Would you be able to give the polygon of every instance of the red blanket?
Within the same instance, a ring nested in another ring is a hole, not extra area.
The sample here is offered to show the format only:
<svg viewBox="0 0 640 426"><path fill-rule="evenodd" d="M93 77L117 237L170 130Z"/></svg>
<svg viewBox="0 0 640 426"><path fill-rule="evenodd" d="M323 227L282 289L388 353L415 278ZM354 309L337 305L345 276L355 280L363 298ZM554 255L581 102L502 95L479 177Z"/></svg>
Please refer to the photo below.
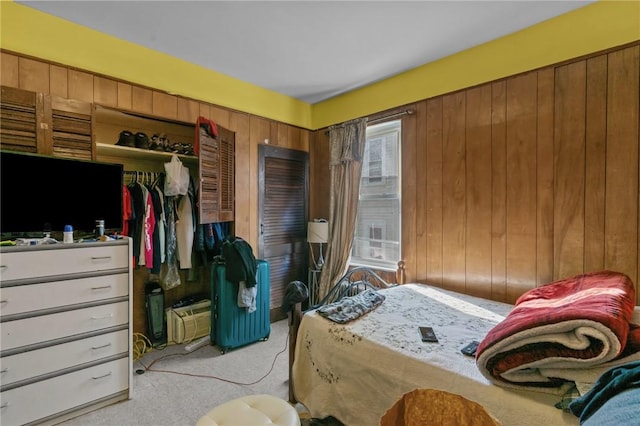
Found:
<svg viewBox="0 0 640 426"><path fill-rule="evenodd" d="M638 333L630 332L635 303L635 289L632 281L624 274L608 271L602 271L577 276L554 282L527 292L516 301L514 308L503 321L494 327L482 341L477 350L476 362L483 375L498 385L517 388L556 390L558 394L568 380L561 372L602 366L622 355L629 355L625 351L629 338L638 339ZM636 351L638 342L632 341L628 346Z"/></svg>

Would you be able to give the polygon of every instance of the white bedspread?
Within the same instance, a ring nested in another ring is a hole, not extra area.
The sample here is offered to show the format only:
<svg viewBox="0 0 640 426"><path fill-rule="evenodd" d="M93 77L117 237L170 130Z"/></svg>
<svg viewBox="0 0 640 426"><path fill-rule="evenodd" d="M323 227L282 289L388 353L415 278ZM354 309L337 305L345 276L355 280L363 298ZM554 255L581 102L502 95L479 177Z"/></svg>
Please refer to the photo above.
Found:
<svg viewBox="0 0 640 426"><path fill-rule="evenodd" d="M373 426L378 424L381 417L404 393L417 388L434 388L456 393L481 404L506 426L519 425L578 425L577 418L554 407L559 397L536 392L507 389L493 385L480 373L473 358L461 354L460 349L472 340L479 340L511 310L511 305L464 295L421 284L406 284L383 290L386 300L373 311L354 321L346 324L333 323L314 312L305 313L300 325L292 374L296 399L307 407L313 417L322 418L332 415L349 426ZM425 343L420 340L417 326L432 326L440 343Z"/></svg>

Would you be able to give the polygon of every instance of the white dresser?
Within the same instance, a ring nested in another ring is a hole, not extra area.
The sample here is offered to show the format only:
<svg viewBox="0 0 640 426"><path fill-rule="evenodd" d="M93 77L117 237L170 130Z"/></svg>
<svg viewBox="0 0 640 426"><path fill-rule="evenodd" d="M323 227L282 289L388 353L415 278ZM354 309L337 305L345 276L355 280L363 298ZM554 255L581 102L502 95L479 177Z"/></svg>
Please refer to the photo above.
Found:
<svg viewBox="0 0 640 426"><path fill-rule="evenodd" d="M53 424L112 403L131 398L132 340L132 244L129 238L113 241L0 248L0 420L3 426L32 424Z"/></svg>

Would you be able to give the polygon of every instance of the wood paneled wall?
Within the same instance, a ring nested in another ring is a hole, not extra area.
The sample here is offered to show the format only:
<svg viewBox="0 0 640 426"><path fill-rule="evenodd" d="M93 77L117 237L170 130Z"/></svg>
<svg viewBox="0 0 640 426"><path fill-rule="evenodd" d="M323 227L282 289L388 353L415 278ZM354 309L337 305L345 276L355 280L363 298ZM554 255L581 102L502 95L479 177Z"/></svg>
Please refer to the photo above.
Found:
<svg viewBox="0 0 640 426"><path fill-rule="evenodd" d="M169 94L146 87L142 87L91 73L9 52L1 51L0 56L0 85L53 95L168 119L194 123L199 115L215 121L222 126L235 132L236 153L236 214L234 224L235 234L244 238L257 250L258 244L258 145L267 144L308 152L312 132L272 120L210 104ZM145 333L146 319L144 300L144 285L149 279L148 271L143 267L134 272L134 331ZM202 269L196 282L187 282L184 270L181 275L183 284L165 293L166 304L170 304L189 294L208 293L209 271Z"/></svg>
<svg viewBox="0 0 640 426"><path fill-rule="evenodd" d="M403 254L408 282L427 282L458 291L511 303L525 291L553 280L595 270L608 269L626 273L638 285L640 278L639 188L640 44L618 49L422 101L411 106L416 113L403 119L402 171L403 189Z"/></svg>

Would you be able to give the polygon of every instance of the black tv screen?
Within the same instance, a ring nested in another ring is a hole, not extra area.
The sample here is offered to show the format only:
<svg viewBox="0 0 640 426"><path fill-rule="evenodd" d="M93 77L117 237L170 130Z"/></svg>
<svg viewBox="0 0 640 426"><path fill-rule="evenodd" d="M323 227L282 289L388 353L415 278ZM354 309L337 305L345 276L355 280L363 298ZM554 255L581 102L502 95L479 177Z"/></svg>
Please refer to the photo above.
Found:
<svg viewBox="0 0 640 426"><path fill-rule="evenodd" d="M96 220L101 219L105 221L105 232L112 233L122 231L122 199L123 169L122 165L6 151L0 151L0 229L3 239L14 237L42 237L49 233L54 237L61 236L65 225L73 225L75 238L80 238L94 233Z"/></svg>

